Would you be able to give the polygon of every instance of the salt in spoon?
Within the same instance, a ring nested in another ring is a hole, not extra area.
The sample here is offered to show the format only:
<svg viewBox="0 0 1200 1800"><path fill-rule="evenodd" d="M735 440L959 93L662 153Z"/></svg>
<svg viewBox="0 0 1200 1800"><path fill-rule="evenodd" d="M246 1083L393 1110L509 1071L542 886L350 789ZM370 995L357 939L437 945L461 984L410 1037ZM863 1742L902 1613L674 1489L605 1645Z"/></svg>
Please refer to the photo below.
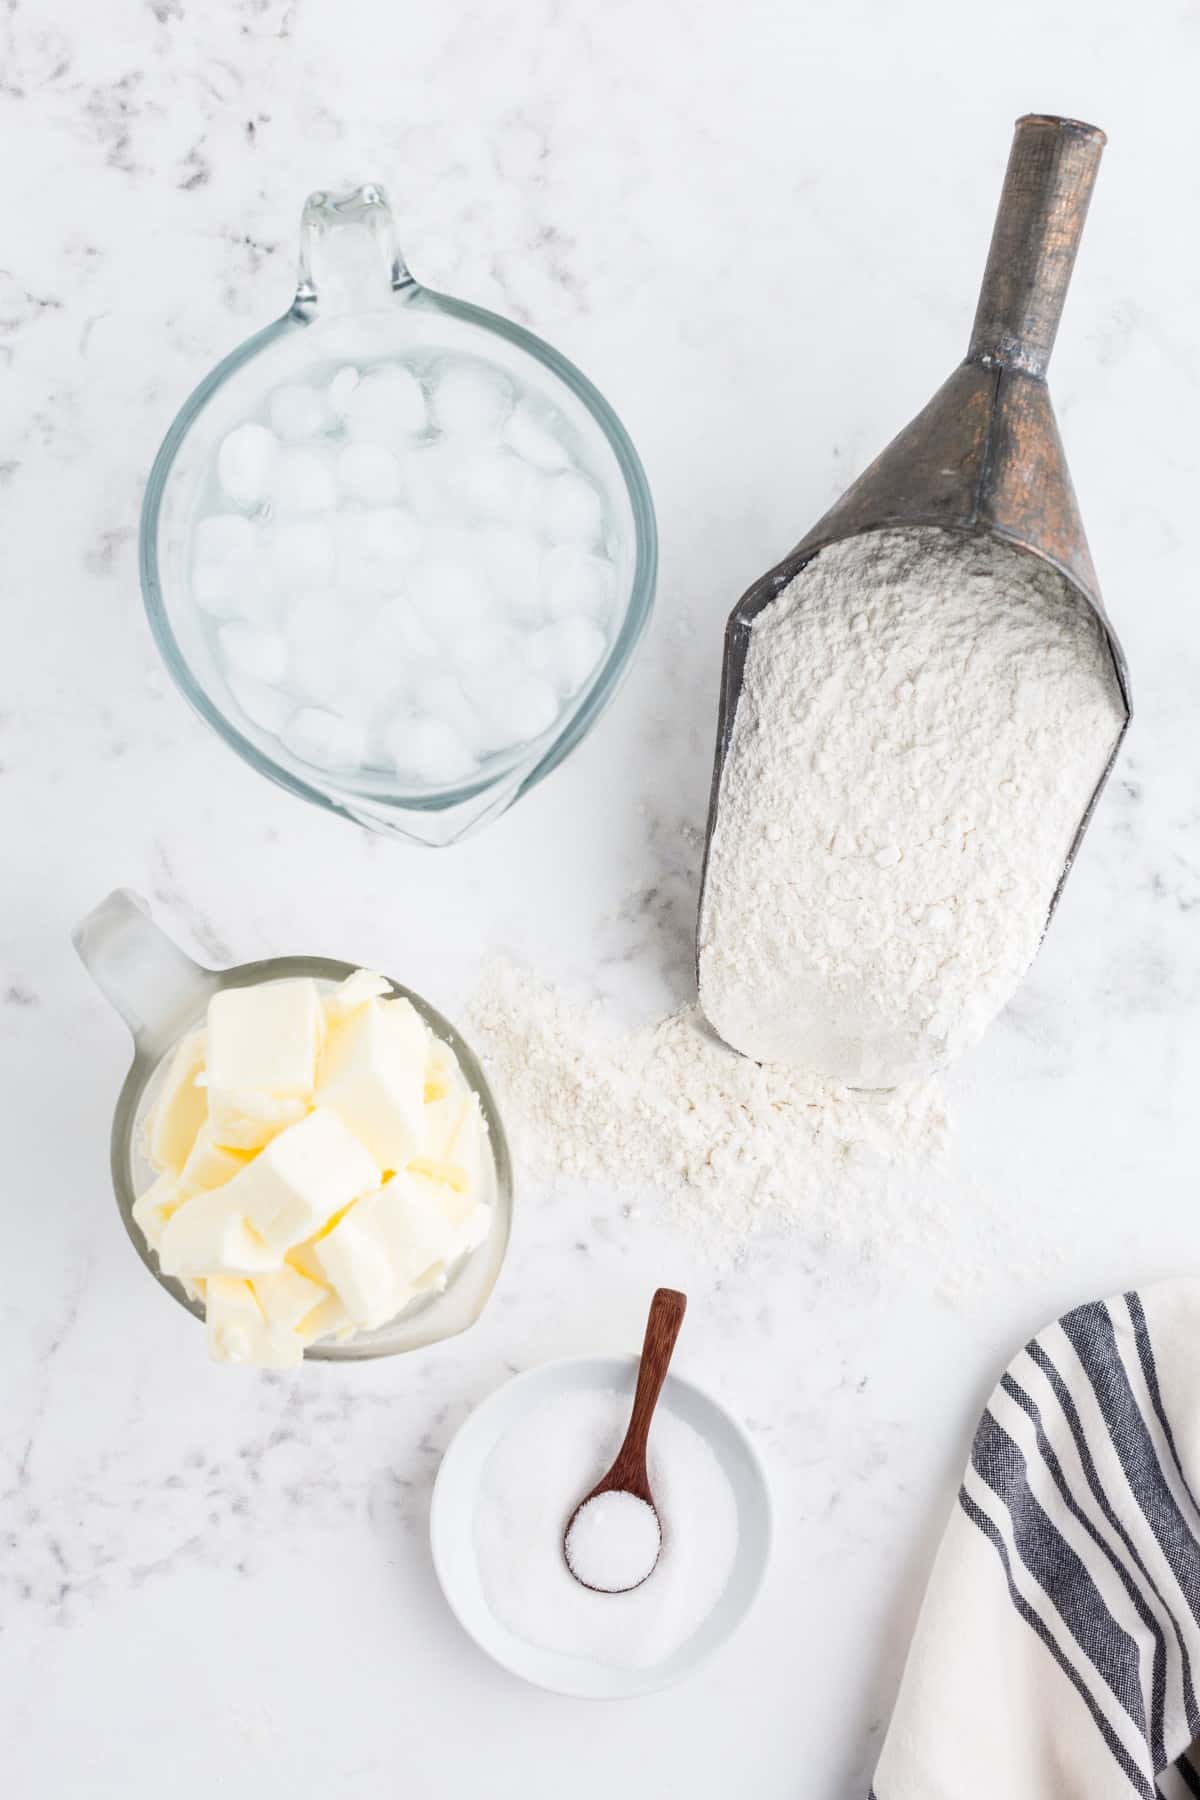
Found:
<svg viewBox="0 0 1200 1800"><path fill-rule="evenodd" d="M567 1522L562 1541L568 1571L585 1587L601 1593L624 1593L642 1584L656 1568L662 1541L661 1524L648 1479L646 1456L650 1427L686 1309L686 1296L678 1291L660 1288L654 1295L648 1317L632 1411L625 1439L610 1470L576 1507ZM607 1505L595 1506L605 1496L619 1497ZM609 1533L618 1533L615 1548Z"/></svg>

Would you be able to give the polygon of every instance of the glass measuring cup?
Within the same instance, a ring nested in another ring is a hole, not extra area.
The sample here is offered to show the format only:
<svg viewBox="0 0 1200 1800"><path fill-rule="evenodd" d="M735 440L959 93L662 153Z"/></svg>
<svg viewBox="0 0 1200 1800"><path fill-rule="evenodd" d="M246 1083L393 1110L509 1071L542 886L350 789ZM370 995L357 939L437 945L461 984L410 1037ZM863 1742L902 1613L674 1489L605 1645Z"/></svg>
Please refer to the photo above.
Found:
<svg viewBox="0 0 1200 1800"><path fill-rule="evenodd" d="M194 963L151 919L145 902L128 889L117 889L80 922L72 934L74 945L90 975L129 1027L134 1039L134 1058L115 1108L110 1151L113 1187L121 1220L143 1264L180 1305L203 1321L205 1309L173 1278L164 1276L132 1213L134 1199L148 1188L155 1174L142 1153L143 1126L166 1064L178 1040L202 1022L211 996L222 989L305 976L329 988L353 974L356 965L325 958L292 955L214 971ZM393 993L408 999L431 1030L452 1048L466 1081L477 1095L487 1128L493 1168L491 1221L487 1238L452 1271L444 1292L421 1297L392 1321L343 1343L317 1342L304 1351L308 1359L334 1361L365 1360L421 1348L463 1332L480 1316L499 1275L508 1246L513 1205L512 1166L502 1120L478 1060L454 1027L421 997L393 981Z"/></svg>
<svg viewBox="0 0 1200 1800"><path fill-rule="evenodd" d="M298 288L288 313L234 350L199 384L169 429L153 465L143 505L139 552L142 589L151 626L168 670L191 705L250 766L289 790L366 826L428 845L450 844L499 814L569 755L612 698L650 615L657 562L655 515L641 462L614 412L578 369L532 333L483 309L433 292L417 283L404 263L383 189L369 184L340 197L320 192L310 196L303 213ZM418 787L382 767L324 768L295 754L251 720L235 701L215 655L205 615L193 601L189 567L191 536L201 493L217 446L277 384L298 378L325 362L400 356L483 358L557 413L572 434L604 504L617 587L614 621L602 658L554 723L531 741L489 756L472 775L444 788Z"/></svg>

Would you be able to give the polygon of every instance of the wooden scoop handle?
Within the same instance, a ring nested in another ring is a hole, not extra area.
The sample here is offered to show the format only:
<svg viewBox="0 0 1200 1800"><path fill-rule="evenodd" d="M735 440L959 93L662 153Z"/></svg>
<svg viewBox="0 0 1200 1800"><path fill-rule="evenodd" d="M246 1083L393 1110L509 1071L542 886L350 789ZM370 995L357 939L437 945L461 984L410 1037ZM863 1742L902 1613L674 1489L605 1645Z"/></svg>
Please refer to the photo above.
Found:
<svg viewBox="0 0 1200 1800"><path fill-rule="evenodd" d="M655 1292L648 1316L631 1418L624 1441L609 1473L596 1491L631 1491L649 1504L653 1504L646 1467L646 1454L650 1428L686 1310L686 1296L678 1291L660 1288Z"/></svg>

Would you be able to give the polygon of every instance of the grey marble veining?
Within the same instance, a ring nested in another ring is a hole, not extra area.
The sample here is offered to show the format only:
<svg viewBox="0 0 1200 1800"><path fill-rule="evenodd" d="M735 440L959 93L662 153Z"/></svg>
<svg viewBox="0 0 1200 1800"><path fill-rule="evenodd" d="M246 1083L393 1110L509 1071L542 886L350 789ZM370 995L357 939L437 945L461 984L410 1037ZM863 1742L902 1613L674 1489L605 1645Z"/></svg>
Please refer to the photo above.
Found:
<svg viewBox="0 0 1200 1800"><path fill-rule="evenodd" d="M998 56L992 17L940 0L889 9L865 3L469 0L440 7L320 0L15 0L0 19L0 517L9 652L0 662L0 828L6 848L0 943L0 1062L8 1232L0 1299L0 1730L8 1792L28 1798L178 1795L257 1800L326 1790L515 1797L655 1792L669 1751L680 1794L725 1795L731 1769L756 1800L837 1800L864 1790L973 1414L1014 1344L1069 1301L1193 1266L1200 989L1196 445L1200 30L1194 8L1135 9L1013 0ZM137 887L188 949L213 963L302 949L383 966L455 1014L493 947L646 1016L686 997L724 615L925 399L963 351L1014 115L1036 107L1080 114L1111 134L1051 377L1095 561L1133 669L1138 720L1032 977L985 1044L955 1075L956 1162L943 1181L953 1238L927 1257L858 1259L804 1242L760 1244L735 1271L714 1269L650 1207L523 1187L509 1269L479 1327L431 1354L286 1378L210 1368L193 1322L153 1288L123 1237L107 1185L107 1129L129 1046L70 952L69 927L114 884ZM562 771L477 840L437 856L370 839L257 780L191 716L156 659L136 588L136 529L142 482L173 412L212 363L290 301L300 205L311 187L383 180L419 278L514 316L563 347L614 402L643 454L660 514L659 612L612 712ZM691 1292L680 1365L745 1418L770 1463L782 1527L768 1591L734 1646L684 1688L603 1715L518 1686L476 1653L440 1603L424 1536L436 1463L469 1407L512 1372L553 1355L635 1345L650 1288L663 1279Z"/></svg>

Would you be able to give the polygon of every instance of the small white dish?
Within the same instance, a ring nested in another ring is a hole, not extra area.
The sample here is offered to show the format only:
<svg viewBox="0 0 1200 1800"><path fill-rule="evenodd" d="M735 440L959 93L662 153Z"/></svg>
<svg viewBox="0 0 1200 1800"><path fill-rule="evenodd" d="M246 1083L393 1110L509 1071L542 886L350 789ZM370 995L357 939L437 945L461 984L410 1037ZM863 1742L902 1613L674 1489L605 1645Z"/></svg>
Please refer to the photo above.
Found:
<svg viewBox="0 0 1200 1800"><path fill-rule="evenodd" d="M430 1527L434 1566L447 1603L469 1636L502 1667L536 1686L569 1696L600 1699L632 1697L665 1688L694 1671L730 1637L752 1606L765 1574L771 1548L772 1516L767 1478L757 1453L736 1421L702 1390L676 1376L668 1375L659 1405L689 1425L709 1443L733 1490L738 1512L738 1547L727 1587L692 1637L662 1662L642 1668L617 1668L532 1645L515 1635L493 1615L482 1586L475 1551L475 1511L483 1471L494 1447L521 1416L563 1392L601 1390L633 1393L638 1364L637 1356L575 1358L552 1362L512 1379L485 1400L463 1424L444 1456L433 1490Z"/></svg>

